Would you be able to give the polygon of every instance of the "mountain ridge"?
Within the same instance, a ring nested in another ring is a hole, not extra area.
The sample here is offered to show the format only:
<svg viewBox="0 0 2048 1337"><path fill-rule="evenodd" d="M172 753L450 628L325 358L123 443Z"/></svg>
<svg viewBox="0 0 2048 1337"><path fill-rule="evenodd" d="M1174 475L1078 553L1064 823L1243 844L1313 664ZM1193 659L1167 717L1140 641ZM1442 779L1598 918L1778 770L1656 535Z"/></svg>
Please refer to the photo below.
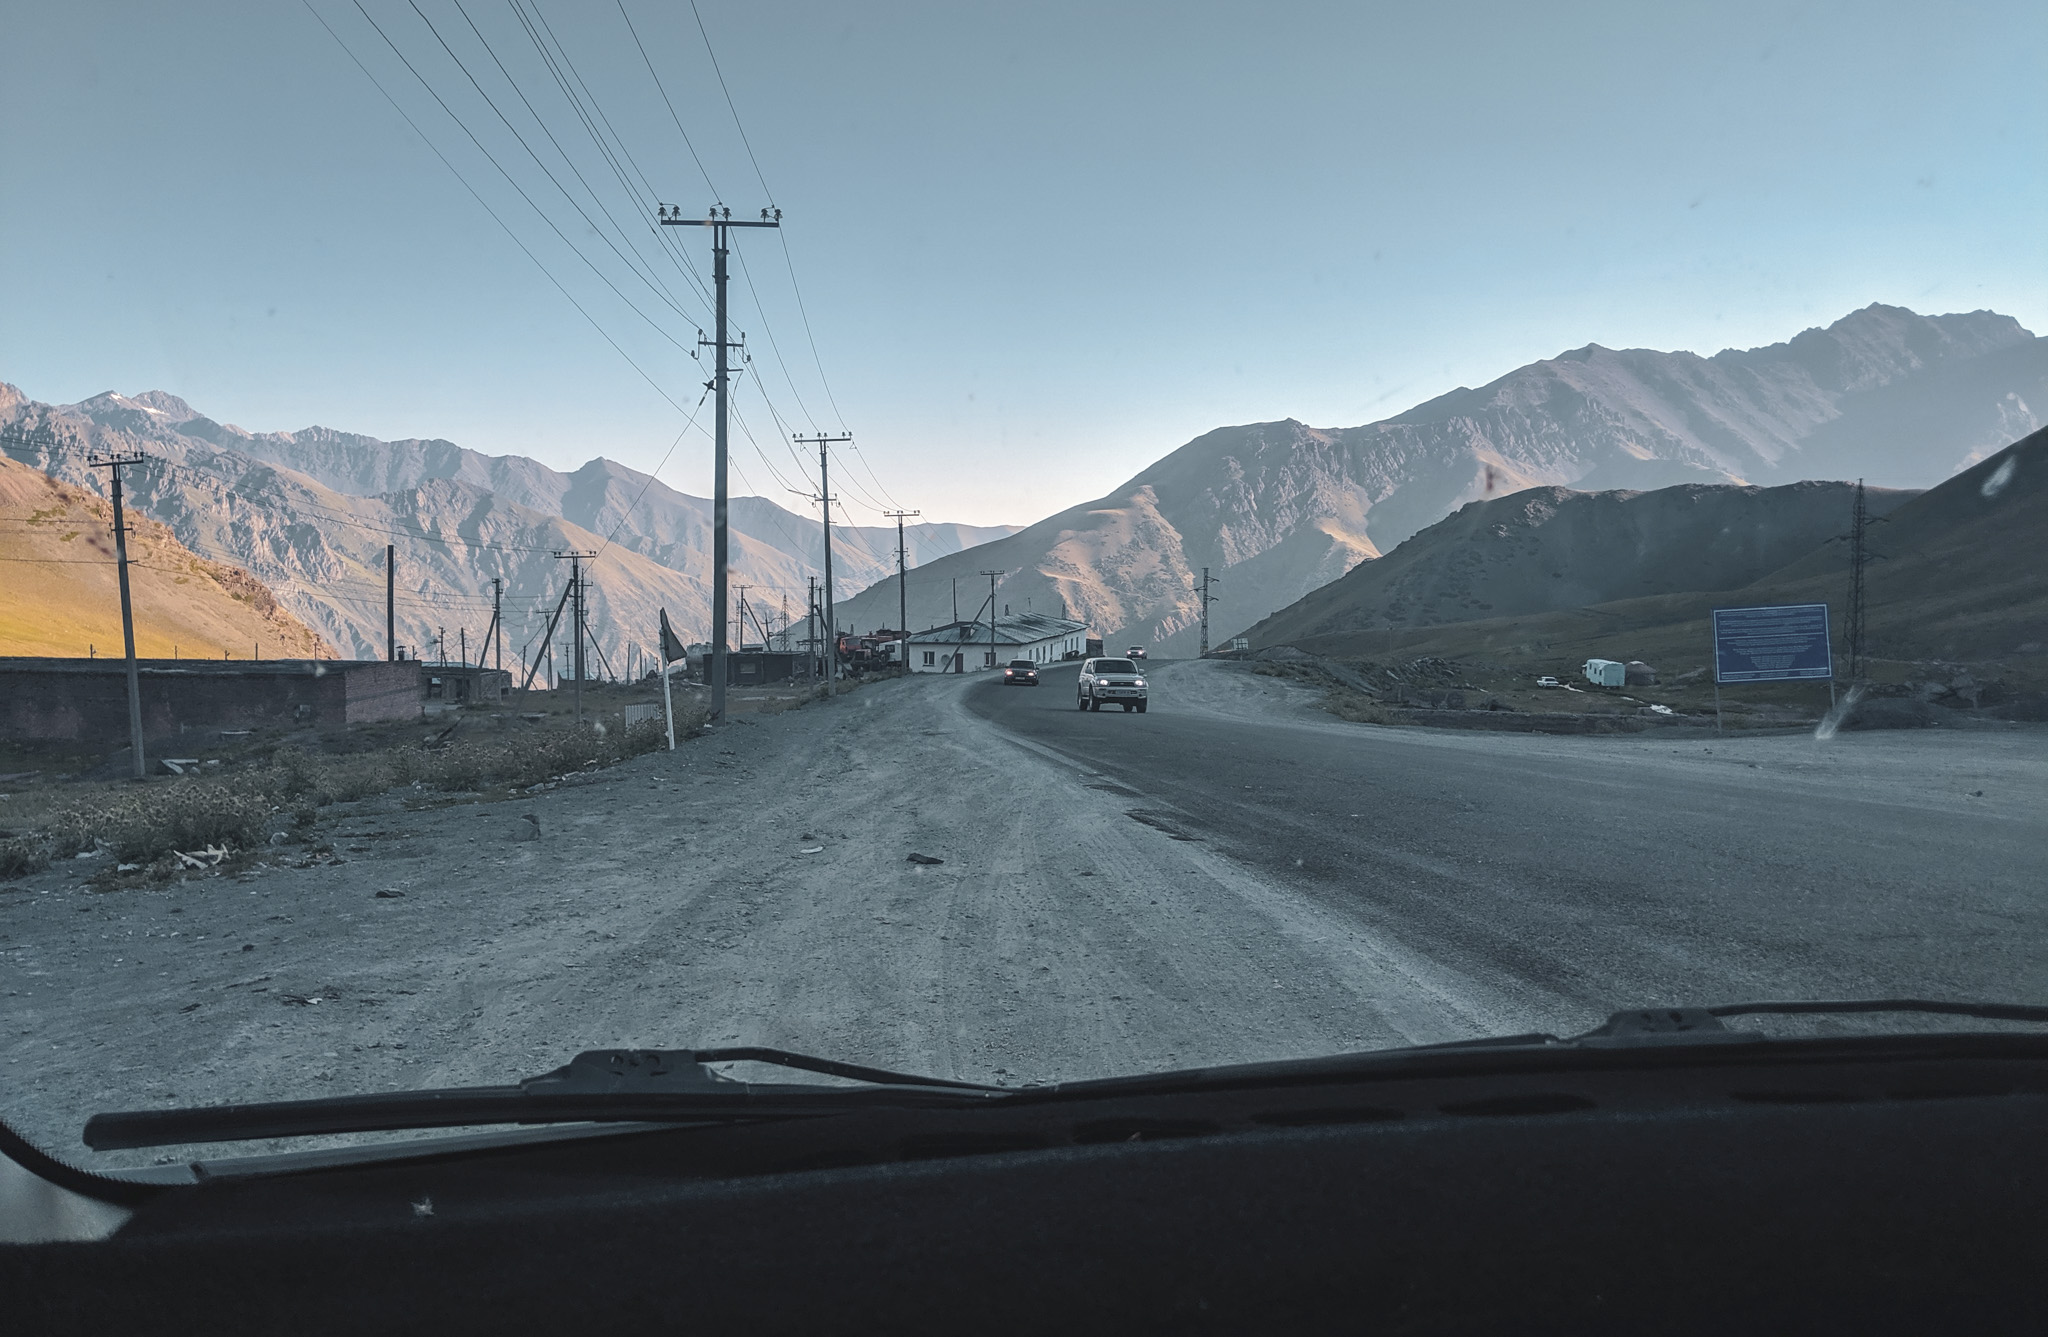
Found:
<svg viewBox="0 0 2048 1337"><path fill-rule="evenodd" d="M1777 485L1812 477L1866 477L1883 486L1926 488L2039 426L2048 404L2048 342L1994 311L1924 316L1877 303L1773 345L1713 354L1606 349L1594 343L1513 370L1479 388L1461 387L1370 425L1319 429L1292 419L1212 429L1144 468L1116 489L967 554L944 558L910 575L908 597L914 626L948 619L952 581L1000 567L999 604L1065 609L1095 625L1108 640L1146 643L1162 654L1189 654L1196 648L1202 566L1219 582L1210 620L1213 641L1256 623L1473 501L1548 485L1587 491L1650 491L1678 484ZM893 578L842 601L842 625L895 621Z"/></svg>

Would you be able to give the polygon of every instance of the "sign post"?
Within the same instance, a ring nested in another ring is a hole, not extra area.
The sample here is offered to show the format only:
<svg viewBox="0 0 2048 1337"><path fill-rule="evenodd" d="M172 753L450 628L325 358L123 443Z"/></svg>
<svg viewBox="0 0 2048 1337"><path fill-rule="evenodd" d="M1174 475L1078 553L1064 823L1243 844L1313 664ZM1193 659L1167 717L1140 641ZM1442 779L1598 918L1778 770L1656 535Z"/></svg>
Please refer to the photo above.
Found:
<svg viewBox="0 0 2048 1337"><path fill-rule="evenodd" d="M1828 683L1831 708L1834 700L1832 656L1826 603L1712 610L1717 733L1721 728L1720 684L1823 680Z"/></svg>

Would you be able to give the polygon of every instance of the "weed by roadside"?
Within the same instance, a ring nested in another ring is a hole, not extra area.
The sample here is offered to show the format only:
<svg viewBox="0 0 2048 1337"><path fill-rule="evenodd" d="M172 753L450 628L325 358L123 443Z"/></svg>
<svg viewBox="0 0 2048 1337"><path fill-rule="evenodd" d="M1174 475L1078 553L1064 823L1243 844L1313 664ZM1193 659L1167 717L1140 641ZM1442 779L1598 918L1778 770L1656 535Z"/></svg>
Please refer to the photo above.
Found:
<svg viewBox="0 0 2048 1337"><path fill-rule="evenodd" d="M1361 693L1336 688L1326 693L1321 706L1329 713L1348 722L1381 725L1393 723L1395 718L1376 700Z"/></svg>
<svg viewBox="0 0 2048 1337"><path fill-rule="evenodd" d="M46 805L36 829L0 838L0 879L18 878L86 850L103 848L121 864L140 865L159 878L176 872L180 865L175 852L215 848L245 852L263 844L276 815L287 814L290 827L302 832L312 828L319 808L411 785L447 792L529 787L572 772L609 766L666 745L666 725L655 719L625 726L446 740L337 755L281 747L264 762L222 774L83 793ZM701 711L678 716L678 737L697 737L706 721Z"/></svg>

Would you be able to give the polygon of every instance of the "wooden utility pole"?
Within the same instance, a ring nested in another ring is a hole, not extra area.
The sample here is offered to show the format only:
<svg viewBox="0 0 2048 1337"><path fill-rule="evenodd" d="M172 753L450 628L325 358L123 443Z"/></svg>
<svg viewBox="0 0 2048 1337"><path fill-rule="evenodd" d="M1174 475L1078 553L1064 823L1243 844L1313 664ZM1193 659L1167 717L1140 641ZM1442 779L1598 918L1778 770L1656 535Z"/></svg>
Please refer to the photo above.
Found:
<svg viewBox="0 0 2048 1337"><path fill-rule="evenodd" d="M575 677L575 721L579 727L583 721L582 690L585 673L585 636L587 609L584 586L580 574L580 561L585 558L595 558L595 552L579 551L557 551L552 554L558 560L566 559L572 562L571 579L568 594L573 600L573 617L574 649L571 666Z"/></svg>
<svg viewBox="0 0 2048 1337"><path fill-rule="evenodd" d="M1007 572L996 570L982 570L979 574L990 577L991 591L989 602L991 632L989 666L993 667L996 663L997 653L996 648L997 580Z"/></svg>
<svg viewBox="0 0 2048 1337"><path fill-rule="evenodd" d="M120 604L123 625L133 778L140 780L146 777L146 767L139 693L139 673L136 656L127 552L122 467L148 458L139 454L91 455L88 460L89 468L108 468L111 479L111 494Z"/></svg>
<svg viewBox="0 0 2048 1337"><path fill-rule="evenodd" d="M829 492L829 448L831 444L852 442L851 434L828 435L823 433L808 437L793 434L793 440L800 444L814 444L818 447L820 462L820 488L814 498L820 502L823 527L823 553L822 624L827 650L825 682L827 695L833 695L836 672L837 643L832 564L831 507L834 499Z"/></svg>
<svg viewBox="0 0 2048 1337"><path fill-rule="evenodd" d="M922 515L920 510L886 512L886 516L897 519L899 534L898 554L899 580L899 625L898 630L901 634L902 666L906 672L910 670L907 613L907 553L905 542L904 521L906 517Z"/></svg>
<svg viewBox="0 0 2048 1337"><path fill-rule="evenodd" d="M387 544L386 620L387 640L387 661L396 661L395 626L395 544Z"/></svg>
<svg viewBox="0 0 2048 1337"><path fill-rule="evenodd" d="M566 587L549 621L541 639L542 649L537 652L521 686L522 692L529 688L544 659L550 665L550 679L552 683L553 647L553 637L560 618L569 601L572 591L572 587Z"/></svg>
<svg viewBox="0 0 2048 1337"><path fill-rule="evenodd" d="M728 405L730 376L727 302L729 231L733 228L779 228L780 210L762 209L760 220L732 220L730 209L715 205L705 218L685 218L679 206L660 205L658 213L661 226L706 226L713 229L715 304L715 338L709 342L699 337L700 348L707 342L715 346L715 372L712 384L716 399L715 418L714 511L712 609L711 717L722 718L725 710L728 547Z"/></svg>

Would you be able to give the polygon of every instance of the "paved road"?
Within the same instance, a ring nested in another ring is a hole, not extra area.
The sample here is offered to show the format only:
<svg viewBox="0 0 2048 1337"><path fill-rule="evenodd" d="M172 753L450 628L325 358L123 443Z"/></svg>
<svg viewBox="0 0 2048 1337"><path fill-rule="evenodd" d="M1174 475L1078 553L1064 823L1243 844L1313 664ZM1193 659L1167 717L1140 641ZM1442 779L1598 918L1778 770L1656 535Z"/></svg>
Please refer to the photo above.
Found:
<svg viewBox="0 0 2048 1337"><path fill-rule="evenodd" d="M1228 713L1217 709L1219 674L1271 696L1278 688L1220 664L1153 665L1154 699L1148 714L1076 711L1073 668L1050 671L1038 690L982 686L968 692L967 707L1020 742L1073 763L1077 782L1127 787L1134 818L1199 840L1489 990L1533 1018L1614 1007L1772 997L1932 996L2048 1000L2048 736L2037 730L1752 738L1652 735L1571 739L1343 725L1302 710Z"/></svg>

